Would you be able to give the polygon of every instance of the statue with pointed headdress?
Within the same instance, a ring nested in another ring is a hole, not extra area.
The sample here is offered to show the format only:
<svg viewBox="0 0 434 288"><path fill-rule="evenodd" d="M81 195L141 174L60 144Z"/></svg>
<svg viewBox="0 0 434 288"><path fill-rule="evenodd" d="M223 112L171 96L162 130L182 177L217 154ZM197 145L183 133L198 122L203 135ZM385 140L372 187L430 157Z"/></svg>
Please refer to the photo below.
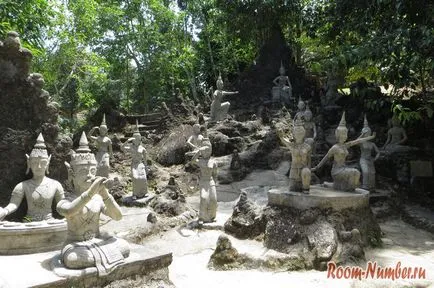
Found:
<svg viewBox="0 0 434 288"><path fill-rule="evenodd" d="M112 141L107 135L108 129L106 123L106 118L104 113L103 118L100 127L94 127L89 131L88 136L91 140L95 141L98 151L96 155L97 165L97 176L107 177L109 176L110 160L113 156L112 145ZM98 129L99 132L99 136L93 136L94 131Z"/></svg>
<svg viewBox="0 0 434 288"><path fill-rule="evenodd" d="M42 134L39 134L37 141L29 156L26 153L27 161L27 174L31 171L33 175L31 179L22 182L15 186L11 196L10 203L4 208L0 208L0 220L18 209L23 199L25 198L27 202L27 216L24 218L28 221L39 221L52 219L52 209L51 209L53 201L58 202L64 198L64 191L61 184L57 181L47 177L51 156L48 155L45 143Z"/></svg>
<svg viewBox="0 0 434 288"><path fill-rule="evenodd" d="M286 104L290 104L290 102L292 99L292 86L288 76L285 75L285 69L283 65L283 62L281 60L281 65L279 69L279 73L280 75L276 77L273 81L275 85L272 90L273 102L281 102Z"/></svg>
<svg viewBox="0 0 434 288"><path fill-rule="evenodd" d="M284 137L279 131L278 135L280 139L290 150L292 159L289 177L289 191L298 192L308 193L310 185L311 177L310 164L311 166L311 156L312 148L311 144L306 137L306 131L304 127L302 117L297 117L294 122L293 131L294 142Z"/></svg>
<svg viewBox="0 0 434 288"><path fill-rule="evenodd" d="M104 177L96 176L97 162L94 155L89 148L85 132L83 132L81 136L78 149L71 156L71 163L65 163L66 167L67 165L69 177L73 185L73 194L58 203L56 208L60 215L66 218L68 229L66 241L61 252L62 262L66 268L73 269L83 269L89 267L96 267L100 276L107 274L123 262L125 258L129 256L129 245L125 240L116 238L110 235L106 235L100 232L99 222L101 213L115 220L119 220L123 217L120 208L114 199L109 193L107 187L109 184L110 180Z"/></svg>
<svg viewBox="0 0 434 288"><path fill-rule="evenodd" d="M128 151L132 157L131 172L133 191L133 198L141 198L147 195L148 189L147 185L146 162L146 150L142 143L142 137L139 130L138 121L136 121L136 125L134 133L132 138L129 138L126 142L122 144L120 148L124 152Z"/></svg>
<svg viewBox="0 0 434 288"><path fill-rule="evenodd" d="M361 137L355 140L346 142L348 135L348 130L346 126L345 115L344 111L338 127L335 129L335 135L337 143L333 145L317 166L311 170L314 171L322 167L328 160L333 159L333 164L331 172L331 175L333 179L333 183L324 182L324 185L340 191L354 191L359 186L360 178L360 173L357 169L348 167L345 162L349 153L347 148L366 142L375 138L375 132L373 136Z"/></svg>
<svg viewBox="0 0 434 288"><path fill-rule="evenodd" d="M364 142L359 144L361 152L360 161L360 165L362 173L362 183L361 188L365 189L369 191L375 191L375 176L376 172L374 162L380 157L380 152L376 144L370 141ZM359 138L371 136L372 132L369 126L367 119L365 114L364 119L364 125ZM372 152L375 151L375 155L373 158Z"/></svg>
<svg viewBox="0 0 434 288"><path fill-rule="evenodd" d="M229 102L224 102L222 103L224 95L225 96L237 94L238 94L238 91L232 92L224 91L223 88L223 81L221 75L220 73L218 79L216 83L217 88L214 92L213 95L213 99L211 105L210 118L210 122L216 122L224 120L227 116L229 110L230 104Z"/></svg>

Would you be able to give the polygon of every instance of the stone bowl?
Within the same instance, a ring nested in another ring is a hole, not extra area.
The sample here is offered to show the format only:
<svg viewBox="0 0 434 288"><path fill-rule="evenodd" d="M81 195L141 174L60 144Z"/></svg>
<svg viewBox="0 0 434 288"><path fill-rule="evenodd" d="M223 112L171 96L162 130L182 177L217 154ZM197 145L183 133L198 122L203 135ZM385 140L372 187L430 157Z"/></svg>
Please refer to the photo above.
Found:
<svg viewBox="0 0 434 288"><path fill-rule="evenodd" d="M53 220L30 222L25 223L19 222L0 221L0 255L16 255L37 253L58 250L62 248L67 236L67 225L65 220L53 219Z"/></svg>

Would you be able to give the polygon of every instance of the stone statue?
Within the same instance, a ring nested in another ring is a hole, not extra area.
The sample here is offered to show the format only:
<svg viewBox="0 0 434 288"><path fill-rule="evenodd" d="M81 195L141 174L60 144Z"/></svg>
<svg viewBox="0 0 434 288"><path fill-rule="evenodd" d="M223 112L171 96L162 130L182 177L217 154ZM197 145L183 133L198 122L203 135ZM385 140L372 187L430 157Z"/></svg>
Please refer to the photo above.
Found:
<svg viewBox="0 0 434 288"><path fill-rule="evenodd" d="M105 115L104 113L102 122L99 127L93 127L89 132L88 136L91 140L96 141L96 146L97 144L98 151L96 155L97 165L97 176L108 177L109 175L110 164L110 160L113 156L112 145L112 141L107 135L108 129L106 123ZM93 136L94 131L98 129L100 136L97 137Z"/></svg>
<svg viewBox="0 0 434 288"><path fill-rule="evenodd" d="M310 144L305 141L306 132L301 117L297 117L295 121L293 128L293 134L295 141L294 143L286 138L279 132L279 137L284 144L290 149L292 159L289 177L289 191L309 193L309 191L311 176L310 166L311 162L311 154L312 148Z"/></svg>
<svg viewBox="0 0 434 288"><path fill-rule="evenodd" d="M304 115L304 127L306 131L306 138L310 138L314 140L316 138L317 134L316 126L314 121L313 120L313 115L308 105L306 105L306 109L303 115Z"/></svg>
<svg viewBox="0 0 434 288"><path fill-rule="evenodd" d="M61 184L57 181L46 177L44 173L49 173L48 169L51 157L47 152L45 143L42 134L38 135L37 142L29 155L26 154L27 160L27 174L31 169L33 176L31 179L22 182L15 186L11 196L10 203L4 208L0 208L0 221L6 216L17 210L23 199L26 198L28 208L25 220L32 221L39 221L52 219L52 206L53 200L57 202L64 199L64 191Z"/></svg>
<svg viewBox="0 0 434 288"><path fill-rule="evenodd" d="M334 182L332 183L324 182L325 187L331 187L340 191L354 191L359 185L360 177L360 173L357 169L348 167L345 164L345 160L349 153L348 150L349 147L363 143L375 138L375 133L371 136L356 139L356 140L346 142L348 135L348 129L346 128L345 111L338 126L335 131L335 136L338 143L334 144L316 167L312 169L312 173L323 166L329 159L333 158L334 162L333 163L331 174Z"/></svg>
<svg viewBox="0 0 434 288"><path fill-rule="evenodd" d="M71 156L71 164L65 163L68 169L69 176L72 181L74 195L61 201L57 205L57 211L66 218L68 229L67 239L61 252L62 261L65 267L71 269L83 269L89 267L96 267L100 276L107 274L124 261L124 258L129 257L129 245L125 240L116 238L112 236L100 233L99 224L100 216L101 212L115 220L119 220L123 217L120 208L114 199L109 193L106 186L110 180L104 177L96 176L97 166L97 161L88 146L88 142L84 131L81 136L79 147Z"/></svg>
<svg viewBox="0 0 434 288"><path fill-rule="evenodd" d="M139 131L137 120L136 122L136 127L132 138L130 138L124 143L120 147L123 152L128 151L132 155L131 173L133 188L133 198L141 198L147 195L148 189L147 185L146 162L146 150L142 144L142 137Z"/></svg>
<svg viewBox="0 0 434 288"><path fill-rule="evenodd" d="M360 164L361 169L362 173L362 183L361 188L365 189L369 191L375 191L375 174L376 172L374 162L380 157L380 152L377 146L373 142L367 141L359 144L359 146L361 151ZM361 132L360 138L371 136L372 133L367 121L366 114L364 120L364 126ZM375 158L372 157L372 151L375 151Z"/></svg>
<svg viewBox="0 0 434 288"><path fill-rule="evenodd" d="M193 127L193 135L190 136L187 141L187 145L194 151L187 152L186 155L191 156L195 154L194 150L198 150L202 143L204 137L201 134L201 128L200 124L194 124Z"/></svg>
<svg viewBox="0 0 434 288"><path fill-rule="evenodd" d="M405 147L401 144L404 144L408 139L405 129L401 127L399 119L396 116L392 118L392 128L389 129L387 133L388 137L383 147L383 149L391 151L396 150L400 150L401 147Z"/></svg>
<svg viewBox="0 0 434 288"><path fill-rule="evenodd" d="M226 102L222 103L222 100L224 96L238 94L238 91L234 92L231 92L223 91L223 81L221 77L221 75L219 75L217 82L217 90L214 91L212 104L211 102L210 122L215 122L224 120L227 116L228 111L230 106L230 102Z"/></svg>
<svg viewBox="0 0 434 288"><path fill-rule="evenodd" d="M304 116L306 109L306 105L304 101L303 101L300 96L299 99L297 106L298 109L294 117L294 120L298 118L302 118L300 119L304 120Z"/></svg>
<svg viewBox="0 0 434 288"><path fill-rule="evenodd" d="M276 77L273 81L275 85L272 90L273 102L282 102L286 104L290 104L290 100L292 99L292 86L290 82L289 77L285 75L285 69L282 62L281 61L281 65L279 69L279 73L280 75Z"/></svg>
<svg viewBox="0 0 434 288"><path fill-rule="evenodd" d="M217 166L215 162L211 160L212 148L211 143L208 138L204 138L200 147L196 150L194 155L192 161L196 161L200 169L199 183L200 193L199 223L210 222L216 221L215 220L217 208L217 202L216 187L215 180L217 176Z"/></svg>

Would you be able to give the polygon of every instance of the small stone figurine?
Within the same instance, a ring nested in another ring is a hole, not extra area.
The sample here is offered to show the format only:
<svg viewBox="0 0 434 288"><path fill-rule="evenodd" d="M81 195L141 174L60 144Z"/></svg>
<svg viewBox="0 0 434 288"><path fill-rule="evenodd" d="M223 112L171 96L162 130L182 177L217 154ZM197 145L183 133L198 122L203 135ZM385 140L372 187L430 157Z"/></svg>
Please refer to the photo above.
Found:
<svg viewBox="0 0 434 288"><path fill-rule="evenodd" d="M290 100L292 99L292 86L288 76L285 75L285 69L282 62L281 61L281 65L279 69L279 73L280 75L276 77L273 81L275 85L273 88L272 92L273 98L273 102L282 102L286 104L290 104Z"/></svg>
<svg viewBox="0 0 434 288"><path fill-rule="evenodd" d="M0 208L0 221L6 216L17 210L24 198L26 199L28 208L25 220L30 221L39 221L52 219L52 209L51 209L53 201L58 202L64 198L64 191L61 184L57 181L44 176L48 171L51 155L48 156L45 143L42 134L38 135L37 142L29 155L26 154L27 160L27 174L31 169L33 176L31 179L22 182L15 186L14 190L13 190L10 202L5 208Z"/></svg>
<svg viewBox="0 0 434 288"><path fill-rule="evenodd" d="M374 162L380 157L380 152L377 146L372 141L368 141L359 144L361 152L360 161L360 165L362 173L362 183L361 188L365 189L369 191L375 191L375 176L376 172ZM367 120L366 116L365 114L364 121L364 126L361 132L360 138L371 136L372 133ZM375 158L372 157L372 151L375 151Z"/></svg>
<svg viewBox="0 0 434 288"><path fill-rule="evenodd" d="M148 191L147 182L146 165L145 167L146 159L146 150L142 144L142 137L139 131L138 122L136 120L136 127L132 138L130 138L124 143L120 147L123 152L127 151L131 153L132 158L131 171L133 187L133 198L140 198L145 197Z"/></svg>
<svg viewBox="0 0 434 288"><path fill-rule="evenodd" d="M310 169L312 146L305 141L306 132L301 117L297 117L295 121L293 129L293 134L295 142L290 141L281 134L278 135L280 139L290 150L292 159L289 177L289 191L298 192L309 193L310 182L311 178L311 173Z"/></svg>
<svg viewBox="0 0 434 288"><path fill-rule="evenodd" d="M108 177L109 175L110 164L110 160L113 156L112 145L112 141L107 135L108 129L106 124L105 113L103 119L99 127L94 127L89 131L88 136L91 140L96 141L98 151L96 155L97 165L97 176ZM98 129L99 131L99 137L93 136L94 131Z"/></svg>
<svg viewBox="0 0 434 288"><path fill-rule="evenodd" d="M100 215L102 213L115 220L119 220L123 217L120 208L112 196L108 193L107 186L109 181L107 178L96 176L97 164L95 157L90 151L85 133L83 131L80 141L79 147L71 157L71 164L64 162L68 169L69 176L71 177L74 191L74 195L66 199L60 201L57 205L57 211L66 218L68 230L67 239L61 252L62 261L65 267L71 269L83 269L89 267L96 267L100 276L106 275L123 262L125 258L129 256L129 244L124 240L100 233L99 225Z"/></svg>
<svg viewBox="0 0 434 288"><path fill-rule="evenodd" d="M330 159L334 160L331 173L334 183L323 182L325 186L341 191L354 191L359 185L360 177L360 173L357 169L348 167L345 164L345 160L349 153L348 150L349 147L363 143L375 138L375 133L371 136L356 139L356 140L346 142L348 135L348 129L346 128L345 113L344 111L338 127L336 128L335 133L337 143L333 145L317 166L312 169L312 173L321 167Z"/></svg>
<svg viewBox="0 0 434 288"><path fill-rule="evenodd" d="M303 101L300 96L299 99L297 106L298 109L294 117L294 120L298 118L301 118L299 119L304 120L305 113L306 109L306 105L304 101Z"/></svg>
<svg viewBox="0 0 434 288"><path fill-rule="evenodd" d="M224 120L227 116L228 111L229 111L230 104L231 103L227 102L222 103L223 98L224 96L238 94L238 91L234 92L231 92L223 91L223 81L220 74L217 81L216 86L217 84L217 90L214 91L212 104L211 102L210 122L216 122Z"/></svg>
<svg viewBox="0 0 434 288"><path fill-rule="evenodd" d="M217 176L217 166L215 162L211 160L212 148L211 143L208 138L204 138L200 148L196 150L194 155L192 161L196 161L200 169L199 185L200 191L199 223L213 222L215 220L217 208L217 204L216 185L215 180Z"/></svg>
<svg viewBox="0 0 434 288"><path fill-rule="evenodd" d="M383 147L384 150L392 151L399 150L405 150L405 146L401 145L404 144L408 139L405 129L401 127L399 119L395 116L392 119L392 128L389 129L387 133L388 137Z"/></svg>

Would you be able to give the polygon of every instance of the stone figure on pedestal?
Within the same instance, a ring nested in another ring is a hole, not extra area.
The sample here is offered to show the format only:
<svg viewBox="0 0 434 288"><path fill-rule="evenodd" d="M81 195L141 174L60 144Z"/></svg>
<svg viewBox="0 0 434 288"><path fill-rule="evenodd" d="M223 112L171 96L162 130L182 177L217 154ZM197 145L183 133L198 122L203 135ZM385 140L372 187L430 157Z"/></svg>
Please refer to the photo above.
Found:
<svg viewBox="0 0 434 288"><path fill-rule="evenodd" d="M204 138L201 147L195 151L192 161L196 161L200 169L199 183L200 193L199 223L213 222L215 220L217 208L217 204L216 185L215 180L217 176L217 166L215 162L211 160L212 148L211 143L208 138Z"/></svg>
<svg viewBox="0 0 434 288"><path fill-rule="evenodd" d="M302 120L299 116L295 121L293 129L293 135L296 142L291 142L281 134L279 136L280 140L290 149L292 159L289 177L289 191L298 192L309 193L310 182L311 178L311 173L310 169L312 148L310 144L305 142L305 138L306 132Z"/></svg>
<svg viewBox="0 0 434 288"><path fill-rule="evenodd" d="M46 177L45 174L49 172L48 169L51 157L47 152L45 143L42 134L38 135L37 142L29 155L26 154L27 160L27 173L31 170L33 174L32 178L24 181L15 186L11 196L10 203L4 208L0 208L0 220L17 210L23 199L26 199L28 208L25 220L30 221L37 221L48 220L52 218L52 209L51 209L53 201L58 202L64 198L64 191L61 184L57 181Z"/></svg>
<svg viewBox="0 0 434 288"><path fill-rule="evenodd" d="M348 150L349 147L363 143L375 138L375 133L371 136L356 139L356 140L346 142L348 135L348 129L346 128L345 113L344 111L338 127L336 129L335 133L337 144L333 145L317 166L312 169L313 172L321 167L330 159L334 160L331 173L333 179L333 183L324 182L324 185L328 187L332 187L337 190L342 191L354 191L359 186L360 178L360 173L357 169L346 166L345 161L349 153Z"/></svg>
<svg viewBox="0 0 434 288"><path fill-rule="evenodd" d="M123 217L120 208L114 199L109 193L106 187L109 181L107 178L96 176L97 166L97 162L94 155L90 151L85 133L83 131L80 141L79 147L71 157L71 164L65 163L68 169L69 175L73 185L74 195L61 201L57 205L57 211L66 218L68 229L67 239L61 252L62 261L65 267L71 269L81 269L89 267L96 267L100 276L107 274L124 261L124 258L129 257L129 244L124 240L100 233L99 222L101 213L106 215L115 220L119 220Z"/></svg>
<svg viewBox="0 0 434 288"><path fill-rule="evenodd" d="M108 129L106 124L105 115L104 113L102 122L99 127L93 127L90 131L88 135L91 140L96 141L96 146L97 144L98 151L96 155L97 165L97 176L108 177L109 175L110 164L110 160L113 156L112 145L112 141L107 135ZM100 136L97 137L93 136L94 131L98 129Z"/></svg>
<svg viewBox="0 0 434 288"><path fill-rule="evenodd" d="M282 103L289 104L292 99L292 86L288 76L285 75L285 69L282 62L281 61L281 65L279 69L279 73L280 75L276 77L273 81L275 85L272 89L272 101L275 103Z"/></svg>
<svg viewBox="0 0 434 288"><path fill-rule="evenodd" d="M376 172L374 162L380 157L380 152L377 146L373 142L367 141L359 144L361 152L360 161L360 165L362 173L362 183L361 188L370 191L375 191L375 176ZM360 138L371 136L372 132L369 126L367 119L365 114L364 121L364 126L361 132ZM376 153L375 157L371 156L373 151Z"/></svg>
<svg viewBox="0 0 434 288"><path fill-rule="evenodd" d="M216 122L224 120L227 116L228 111L230 106L229 102L222 102L224 96L238 94L238 91L234 92L223 91L223 81L221 77L221 75L219 75L216 85L217 85L217 90L214 91L212 104L211 102L210 122Z"/></svg>
<svg viewBox="0 0 434 288"><path fill-rule="evenodd" d="M142 137L139 131L138 122L136 122L136 127L132 138L130 138L124 143L120 147L123 152L127 151L132 155L131 173L133 188L133 198L141 198L147 195L148 189L147 184L146 163L147 153L145 148L142 144Z"/></svg>

